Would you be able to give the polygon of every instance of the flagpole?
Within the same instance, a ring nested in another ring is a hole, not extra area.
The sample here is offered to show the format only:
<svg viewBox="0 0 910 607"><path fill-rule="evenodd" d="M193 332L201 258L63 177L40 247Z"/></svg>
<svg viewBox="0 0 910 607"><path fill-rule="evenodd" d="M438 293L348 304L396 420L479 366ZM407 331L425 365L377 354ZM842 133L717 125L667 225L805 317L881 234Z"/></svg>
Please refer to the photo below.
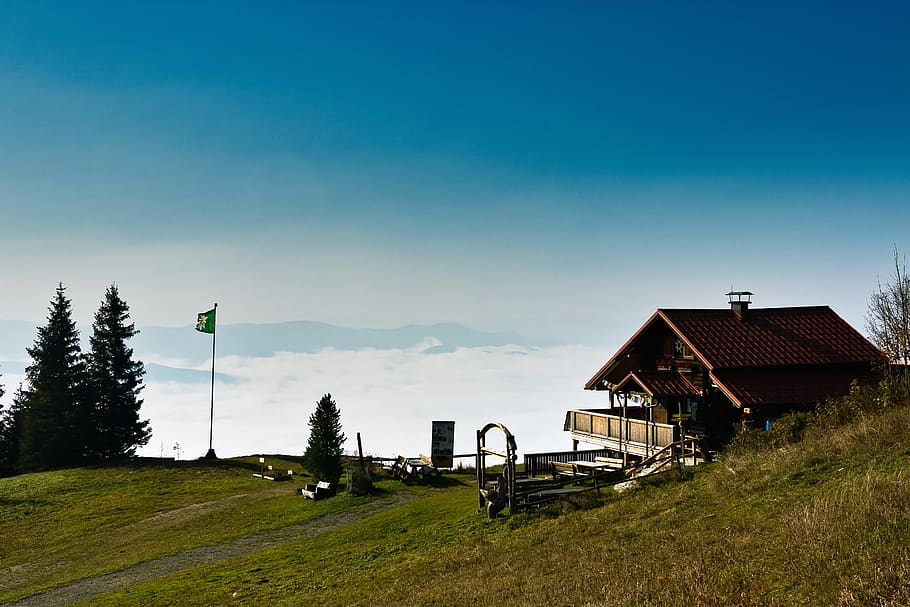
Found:
<svg viewBox="0 0 910 607"><path fill-rule="evenodd" d="M214 303L213 314L215 318L215 323L213 324L212 339L212 363L211 386L210 415L209 449L206 455L206 459L217 459L213 446L213 427L214 405L214 392L215 370L215 338L217 326L217 303Z"/></svg>

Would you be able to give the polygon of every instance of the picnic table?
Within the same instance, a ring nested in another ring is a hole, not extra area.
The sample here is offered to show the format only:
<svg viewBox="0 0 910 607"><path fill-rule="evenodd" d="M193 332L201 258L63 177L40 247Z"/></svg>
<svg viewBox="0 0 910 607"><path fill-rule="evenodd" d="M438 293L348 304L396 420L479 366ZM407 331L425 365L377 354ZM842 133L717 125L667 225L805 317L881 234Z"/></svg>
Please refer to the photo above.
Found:
<svg viewBox="0 0 910 607"><path fill-rule="evenodd" d="M551 461L550 463L555 475L578 477L586 477L606 469L615 469L611 462L601 462L582 460L572 460L567 462Z"/></svg>

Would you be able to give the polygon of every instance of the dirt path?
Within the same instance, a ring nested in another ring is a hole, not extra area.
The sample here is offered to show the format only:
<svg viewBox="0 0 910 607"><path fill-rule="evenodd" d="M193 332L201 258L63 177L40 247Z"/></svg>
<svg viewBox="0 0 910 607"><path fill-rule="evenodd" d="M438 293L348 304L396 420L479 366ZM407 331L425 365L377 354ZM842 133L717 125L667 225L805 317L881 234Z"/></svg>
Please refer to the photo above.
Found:
<svg viewBox="0 0 910 607"><path fill-rule="evenodd" d="M216 545L198 548L171 556L141 563L116 572L80 580L52 590L7 604L12 607L52 607L61 606L124 588L134 584L194 567L231 558L302 538L315 536L359 520L377 512L404 504L414 499L413 495L403 492L395 495L390 499L373 501L348 510L328 514L308 522Z"/></svg>

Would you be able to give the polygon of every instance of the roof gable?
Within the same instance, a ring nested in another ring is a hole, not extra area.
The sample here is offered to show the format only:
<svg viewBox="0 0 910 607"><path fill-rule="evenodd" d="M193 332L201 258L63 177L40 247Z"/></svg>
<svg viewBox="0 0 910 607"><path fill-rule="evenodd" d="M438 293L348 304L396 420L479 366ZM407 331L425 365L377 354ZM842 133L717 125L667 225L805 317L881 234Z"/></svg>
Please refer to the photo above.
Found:
<svg viewBox="0 0 910 607"><path fill-rule="evenodd" d="M638 371L631 373L618 383L617 390L643 391L651 397L672 396L686 397L697 396L701 393L687 378L677 371Z"/></svg>
<svg viewBox="0 0 910 607"><path fill-rule="evenodd" d="M585 385L585 389L590 390L602 389L599 385L602 381L603 376L623 358L644 331L649 328L658 316L660 309L652 314L649 318L616 352L595 374ZM629 369L633 371L636 369Z"/></svg>

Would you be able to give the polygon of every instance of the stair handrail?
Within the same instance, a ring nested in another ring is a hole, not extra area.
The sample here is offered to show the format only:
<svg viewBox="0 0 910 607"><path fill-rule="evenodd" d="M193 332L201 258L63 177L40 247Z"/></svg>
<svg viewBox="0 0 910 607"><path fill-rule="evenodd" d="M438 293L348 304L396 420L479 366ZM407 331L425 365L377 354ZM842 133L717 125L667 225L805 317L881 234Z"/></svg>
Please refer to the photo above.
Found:
<svg viewBox="0 0 910 607"><path fill-rule="evenodd" d="M633 478L640 471L659 462L663 464L673 459L678 448L681 455L685 457L687 447L689 447L694 456L697 450L707 462L707 457L700 445L700 440L696 437L690 436L686 436L682 439L672 443L662 448L635 465L630 467L626 471L626 475Z"/></svg>

